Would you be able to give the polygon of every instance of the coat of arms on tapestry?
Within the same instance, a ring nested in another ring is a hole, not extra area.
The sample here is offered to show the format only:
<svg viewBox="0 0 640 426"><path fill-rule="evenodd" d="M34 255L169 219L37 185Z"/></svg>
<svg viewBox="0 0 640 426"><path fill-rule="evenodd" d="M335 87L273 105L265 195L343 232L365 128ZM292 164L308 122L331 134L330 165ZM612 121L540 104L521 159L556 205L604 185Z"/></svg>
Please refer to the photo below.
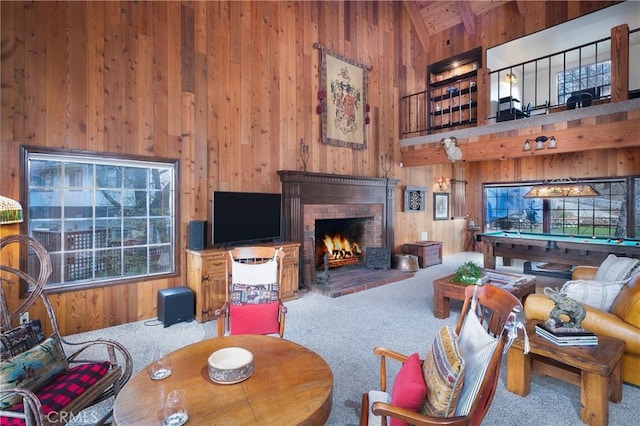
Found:
<svg viewBox="0 0 640 426"><path fill-rule="evenodd" d="M367 114L367 103L366 99L367 85L367 74L371 67L356 62L322 47L316 43L314 47L319 48L322 54L321 63L321 80L319 96L322 106L322 139L323 143L360 149L365 149L367 143L365 121Z"/></svg>

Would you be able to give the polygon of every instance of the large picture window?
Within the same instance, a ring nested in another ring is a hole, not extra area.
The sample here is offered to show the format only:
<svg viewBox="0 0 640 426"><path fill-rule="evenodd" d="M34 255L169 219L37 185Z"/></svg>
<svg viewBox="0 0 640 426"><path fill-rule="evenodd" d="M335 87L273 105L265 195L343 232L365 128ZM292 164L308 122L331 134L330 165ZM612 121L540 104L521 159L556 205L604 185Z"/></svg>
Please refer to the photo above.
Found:
<svg viewBox="0 0 640 426"><path fill-rule="evenodd" d="M28 233L42 244L49 253L52 261L52 272L48 288L92 285L144 276L170 274L175 273L175 212L177 160L164 161L109 157L102 154L51 151L23 148L27 192L27 219Z"/></svg>
<svg viewBox="0 0 640 426"><path fill-rule="evenodd" d="M580 198L568 198L532 199L523 197L535 183L523 184L485 184L484 189L485 231L504 230L538 233L548 233L591 237L632 238L638 235L633 228L628 235L627 228L628 208L637 209L634 204L628 205L627 179L611 179L589 182L601 195L596 197Z"/></svg>

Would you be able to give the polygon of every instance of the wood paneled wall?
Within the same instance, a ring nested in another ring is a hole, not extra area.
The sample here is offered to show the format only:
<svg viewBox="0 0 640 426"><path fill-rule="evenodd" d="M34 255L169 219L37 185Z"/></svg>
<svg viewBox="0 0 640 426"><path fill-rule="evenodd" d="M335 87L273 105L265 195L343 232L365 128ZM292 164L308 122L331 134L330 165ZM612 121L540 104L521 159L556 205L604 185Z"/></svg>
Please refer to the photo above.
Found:
<svg viewBox="0 0 640 426"><path fill-rule="evenodd" d="M156 316L156 290L184 284L187 223L209 218L211 192L216 189L273 192L280 191L277 169L302 170L298 149L300 138L310 145L309 171L364 176L382 176L379 158L384 153L395 162L389 176L402 180L397 192L396 249L426 230L430 238L443 241L445 254L461 250L464 234L464 220L432 221L431 201L425 214L402 213L402 191L405 185L427 186L429 201L438 176L452 177L450 164L402 169L399 164L399 97L425 89L426 64L480 46L489 47L601 7L589 2L509 2L476 19L477 34L466 34L462 25L430 38L428 52L423 49L403 2L266 2L222 1L146 2L113 1L97 2L1 2L2 41L0 135L0 193L18 199L20 191L18 156L20 144L176 158L180 160L180 277L163 279L51 295L65 335ZM312 47L314 42L371 67L368 98L371 108L367 150L355 150L325 145L320 142L320 117L315 111L318 100L320 52ZM477 164L470 173L480 182L496 165ZM625 156L612 153L609 162ZM526 13L518 13L518 7L526 7Z"/></svg>
<svg viewBox="0 0 640 426"><path fill-rule="evenodd" d="M160 289L185 283L186 228L189 220L210 218L211 192L216 189L267 192L280 192L277 170L302 168L298 150L300 138L310 145L309 171L381 177L380 154L398 159L398 101L400 94L422 89L427 59L412 31L410 19L400 2L224 2L107 1L103 2L1 2L2 28L1 193L19 200L20 189L18 155L21 144L164 157L180 159L180 277L51 295L64 332L69 334L156 316L156 293ZM368 100L371 108L367 150L354 150L321 144L320 116L315 113L318 101L320 52L312 47L315 42L373 68L369 76ZM397 165L392 175L402 175Z"/></svg>

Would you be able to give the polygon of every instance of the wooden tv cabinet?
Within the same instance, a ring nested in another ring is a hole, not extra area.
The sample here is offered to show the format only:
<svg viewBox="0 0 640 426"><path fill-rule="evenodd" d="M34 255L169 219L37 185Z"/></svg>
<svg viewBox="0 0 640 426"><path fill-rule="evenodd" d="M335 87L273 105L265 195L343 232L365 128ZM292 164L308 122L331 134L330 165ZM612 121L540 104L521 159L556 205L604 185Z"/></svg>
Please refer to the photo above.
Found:
<svg viewBox="0 0 640 426"><path fill-rule="evenodd" d="M199 322L204 322L214 319L214 312L221 307L225 300L225 270L224 257L225 249L207 249L203 250L187 250L187 285L195 294L195 319ZM282 265L282 273L281 294L282 300L290 300L298 298L299 280L299 243L284 242L278 243L260 244L275 247L282 247L285 253Z"/></svg>

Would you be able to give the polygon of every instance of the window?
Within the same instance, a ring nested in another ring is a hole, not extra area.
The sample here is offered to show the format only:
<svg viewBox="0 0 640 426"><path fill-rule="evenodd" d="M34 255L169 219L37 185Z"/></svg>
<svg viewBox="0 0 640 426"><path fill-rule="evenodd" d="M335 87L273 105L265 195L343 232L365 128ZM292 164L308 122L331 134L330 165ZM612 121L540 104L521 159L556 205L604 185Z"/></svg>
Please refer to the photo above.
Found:
<svg viewBox="0 0 640 426"><path fill-rule="evenodd" d="M510 230L526 232L561 234L592 237L593 236L618 238L633 237L638 234L633 231L627 236L627 181L618 179L588 182L602 195L597 197L577 198L530 199L523 197L534 184L488 184L484 186L485 231L498 230Z"/></svg>
<svg viewBox="0 0 640 426"><path fill-rule="evenodd" d="M83 286L153 275L175 274L175 204L177 161L145 161L140 159L109 157L102 153L92 154L25 148L24 153L27 184L27 225L29 234L40 242L49 252L52 263L52 274L47 287Z"/></svg>
<svg viewBox="0 0 640 426"><path fill-rule="evenodd" d="M594 99L603 97L610 96L611 92L611 62L609 60L567 70L557 73L558 104L564 104L571 95L582 92L588 92L592 95Z"/></svg>
<svg viewBox="0 0 640 426"><path fill-rule="evenodd" d="M542 222L543 215L542 212L542 199L528 199L523 196L531 189L532 185L523 186L519 185L485 185L484 193L485 203L485 213L486 231L495 230L514 230L526 232L534 232L543 233Z"/></svg>

